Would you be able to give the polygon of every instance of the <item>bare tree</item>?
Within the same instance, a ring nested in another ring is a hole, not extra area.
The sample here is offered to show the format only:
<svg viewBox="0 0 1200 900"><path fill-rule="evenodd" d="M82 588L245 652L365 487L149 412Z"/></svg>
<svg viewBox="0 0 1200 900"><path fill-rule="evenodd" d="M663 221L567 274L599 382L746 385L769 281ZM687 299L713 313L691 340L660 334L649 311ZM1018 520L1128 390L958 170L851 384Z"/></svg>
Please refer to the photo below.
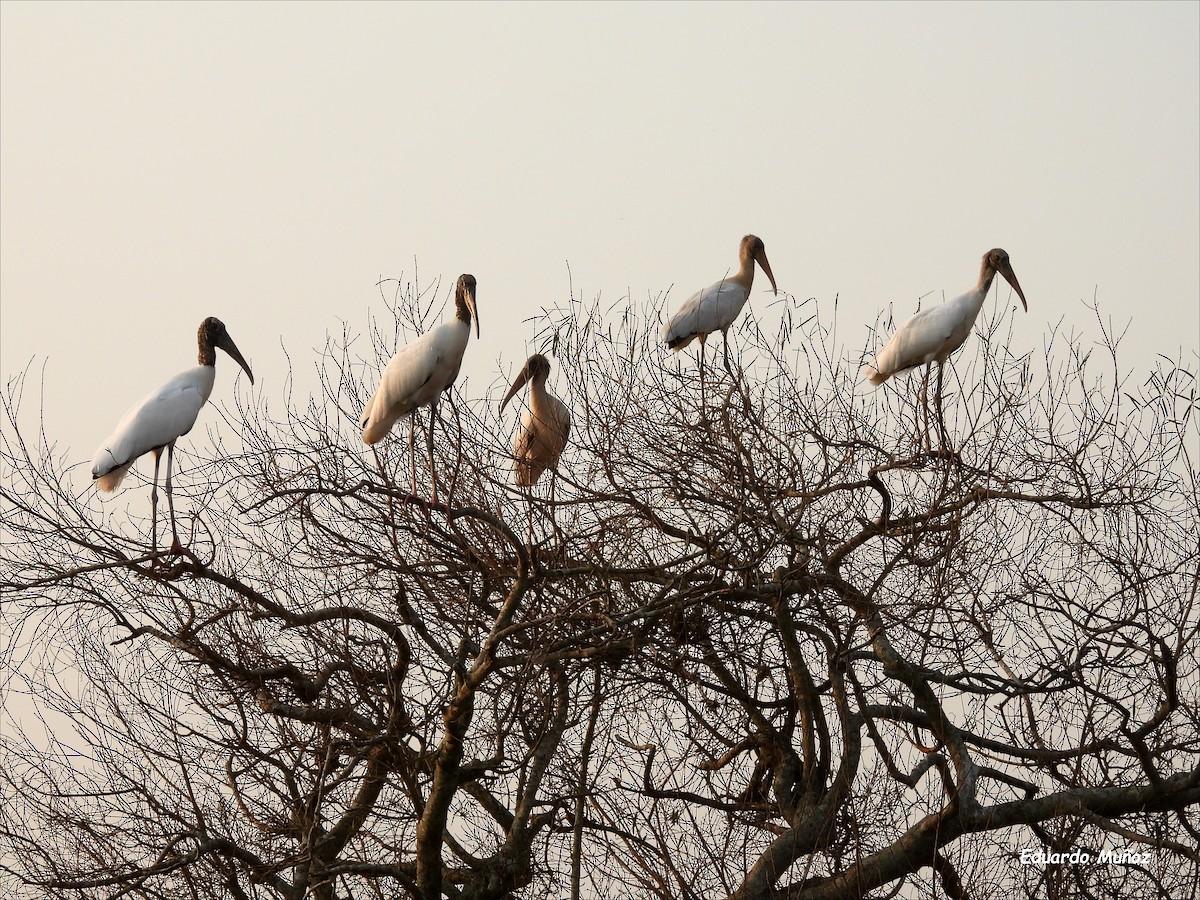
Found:
<svg viewBox="0 0 1200 900"><path fill-rule="evenodd" d="M181 454L179 520L191 522L188 556L152 554L138 520L106 515L91 494L72 494L66 461L46 438L21 433L22 381L8 386L0 495L5 700L37 711L20 730L10 715L0 750L0 862L16 893L52 897L488 898L541 896L702 898L1195 896L1198 882L1200 509L1195 378L1178 360L1137 385L1120 375L1111 336L1089 355L1079 339L1052 333L1037 354L1013 355L1007 311L979 324L945 388L954 459L919 453L916 394L902 377L876 393L853 383L858 370L808 304L785 299L778 334L763 334L749 314L731 331L736 371L714 370L703 401L688 357L664 359L651 310L577 303L544 314L541 344L560 359L556 391L571 402L575 425L554 488L515 489L495 399L444 403L436 450L447 506L410 495L407 440L402 432L372 452L359 444L353 426L382 363L429 313L430 294L406 288L391 295L395 328L331 340L318 363L322 392L277 414L262 404L228 410L233 427Z"/></svg>

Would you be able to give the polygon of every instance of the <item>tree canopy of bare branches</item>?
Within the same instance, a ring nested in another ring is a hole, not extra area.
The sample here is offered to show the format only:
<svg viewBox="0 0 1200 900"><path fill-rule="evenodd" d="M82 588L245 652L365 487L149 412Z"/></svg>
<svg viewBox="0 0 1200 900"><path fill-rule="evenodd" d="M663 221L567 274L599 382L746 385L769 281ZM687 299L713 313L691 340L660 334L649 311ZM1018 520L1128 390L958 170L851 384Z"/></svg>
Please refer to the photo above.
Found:
<svg viewBox="0 0 1200 900"><path fill-rule="evenodd" d="M317 363L322 390L279 411L255 400L224 410L231 427L179 444L175 493L186 556L150 553L137 490L124 513L71 486L75 468L45 435L21 430L24 379L9 383L0 460L0 682L7 710L0 750L0 876L10 896L70 898L391 898L618 897L801 900L852 897L1185 897L1200 891L1200 546L1195 361L1166 361L1142 380L1121 375L1110 335L1094 347L1058 333L1032 351L1013 347L1006 310L981 323L946 379L946 416L956 455L920 453L914 383L900 376L876 392L864 387L812 303L786 298L775 335L746 315L730 334L735 373L710 365L703 405L691 358L666 356L655 340L657 309L577 303L545 313L539 340L558 360L555 391L573 408L572 436L553 486L512 487L508 431L493 397L443 402L436 451L445 507L412 495L405 425L372 453L353 426L389 353L413 333L404 313L427 301L398 290L387 329L332 338Z"/></svg>

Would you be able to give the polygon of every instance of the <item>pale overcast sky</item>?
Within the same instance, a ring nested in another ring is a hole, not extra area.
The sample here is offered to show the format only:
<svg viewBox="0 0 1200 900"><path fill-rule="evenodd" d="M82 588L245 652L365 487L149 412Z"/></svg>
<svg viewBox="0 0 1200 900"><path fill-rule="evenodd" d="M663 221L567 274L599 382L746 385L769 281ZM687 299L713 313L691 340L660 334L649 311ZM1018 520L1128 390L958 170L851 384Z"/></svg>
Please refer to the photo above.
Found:
<svg viewBox="0 0 1200 900"><path fill-rule="evenodd" d="M45 367L46 431L79 467L82 490L91 453L133 401L195 361L195 328L207 314L223 318L276 410L287 373L281 342L306 378L327 331L365 327L372 312L387 314L375 285L379 277L440 278L447 293L461 271L477 275L483 340L468 347L466 394L474 398L524 359L533 328L521 321L568 296L568 262L577 296L640 301L669 289L670 308L732 267L742 234L762 236L781 290L838 310L839 338L850 353L863 346L879 311L894 303L897 317L973 285L982 253L996 245L1008 250L1031 310L1018 316L1015 342L1036 349L1053 322L1098 338L1091 298L1119 329L1131 321L1123 364L1142 371L1158 353L1196 355L1200 339L1200 3L502 3L3 3L0 9L0 373L7 382L33 358ZM222 356L213 400L228 403L237 367ZM775 316L759 278L751 304L754 316Z"/></svg>

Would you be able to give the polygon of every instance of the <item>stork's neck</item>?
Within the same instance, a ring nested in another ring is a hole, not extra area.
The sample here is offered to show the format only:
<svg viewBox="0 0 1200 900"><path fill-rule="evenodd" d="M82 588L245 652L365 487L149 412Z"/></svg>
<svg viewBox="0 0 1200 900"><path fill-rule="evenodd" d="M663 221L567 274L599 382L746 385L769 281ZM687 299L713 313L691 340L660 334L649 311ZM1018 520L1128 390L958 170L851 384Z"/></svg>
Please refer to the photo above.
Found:
<svg viewBox="0 0 1200 900"><path fill-rule="evenodd" d="M471 313L466 301L465 296L461 291L456 296L456 319L466 324L469 330L472 320Z"/></svg>
<svg viewBox="0 0 1200 900"><path fill-rule="evenodd" d="M215 349L209 341L207 336L202 328L199 336L198 343L198 364L215 367L216 358Z"/></svg>
<svg viewBox="0 0 1200 900"><path fill-rule="evenodd" d="M985 258L982 263L979 279L976 288L981 298L986 297L997 271L991 264L989 260Z"/></svg>
<svg viewBox="0 0 1200 900"><path fill-rule="evenodd" d="M550 396L546 386L548 381L549 373L543 374L539 373L530 380L529 387L529 391L530 405L535 411L544 409L548 402Z"/></svg>
<svg viewBox="0 0 1200 900"><path fill-rule="evenodd" d="M739 269L737 274L733 279L745 288L748 293L751 290L755 272L755 259L748 253L742 252L739 257Z"/></svg>

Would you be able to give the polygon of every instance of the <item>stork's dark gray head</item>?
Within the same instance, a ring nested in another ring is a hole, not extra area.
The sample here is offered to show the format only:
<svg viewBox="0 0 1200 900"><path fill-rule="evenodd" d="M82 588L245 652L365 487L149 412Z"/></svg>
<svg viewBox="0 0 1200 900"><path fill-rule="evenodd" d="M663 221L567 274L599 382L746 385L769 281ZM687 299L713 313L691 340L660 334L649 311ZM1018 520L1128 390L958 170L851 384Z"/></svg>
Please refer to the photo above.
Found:
<svg viewBox="0 0 1200 900"><path fill-rule="evenodd" d="M543 381L548 378L551 368L549 360L543 354L533 354L527 361L525 365L525 370L527 379L532 381L541 380Z"/></svg>
<svg viewBox="0 0 1200 900"><path fill-rule="evenodd" d="M549 360L543 354L535 354L528 358L525 364L514 381L502 402L500 409L503 411L507 404L526 383L539 383L544 384L548 378L551 367Z"/></svg>
<svg viewBox="0 0 1200 900"><path fill-rule="evenodd" d="M215 317L208 317L201 323L198 334L199 362L203 365L215 365L215 355L214 348L220 348L234 359L247 374L252 384L254 383L254 376L248 364L229 335L223 322Z"/></svg>
<svg viewBox="0 0 1200 900"><path fill-rule="evenodd" d="M739 250L739 260L753 260L762 268L772 285L773 293L777 294L777 287L775 279L766 255L764 242L757 236L750 234L743 237Z"/></svg>
<svg viewBox="0 0 1200 900"><path fill-rule="evenodd" d="M470 324L473 315L478 339L480 335L480 327L476 301L476 280L473 275L464 273L457 279L455 297L457 317Z"/></svg>
<svg viewBox="0 0 1200 900"><path fill-rule="evenodd" d="M758 253L765 253L765 245L759 237L749 234L744 236L741 242L740 252L754 259Z"/></svg>
<svg viewBox="0 0 1200 900"><path fill-rule="evenodd" d="M211 316L203 320L200 326L198 334L198 338L201 343L206 343L211 346L215 346L217 340L223 335L227 335L227 331L223 322L217 318Z"/></svg>
<svg viewBox="0 0 1200 900"><path fill-rule="evenodd" d="M999 271L1000 266L1009 262L1009 254L1004 250L1000 248L995 248L990 250L984 255L984 259L995 271Z"/></svg>
<svg viewBox="0 0 1200 900"><path fill-rule="evenodd" d="M1009 254L1001 248L994 248L986 253L983 258L983 267L985 277L989 271L1001 274L1018 295L1025 310L1028 310L1027 302L1010 263Z"/></svg>

